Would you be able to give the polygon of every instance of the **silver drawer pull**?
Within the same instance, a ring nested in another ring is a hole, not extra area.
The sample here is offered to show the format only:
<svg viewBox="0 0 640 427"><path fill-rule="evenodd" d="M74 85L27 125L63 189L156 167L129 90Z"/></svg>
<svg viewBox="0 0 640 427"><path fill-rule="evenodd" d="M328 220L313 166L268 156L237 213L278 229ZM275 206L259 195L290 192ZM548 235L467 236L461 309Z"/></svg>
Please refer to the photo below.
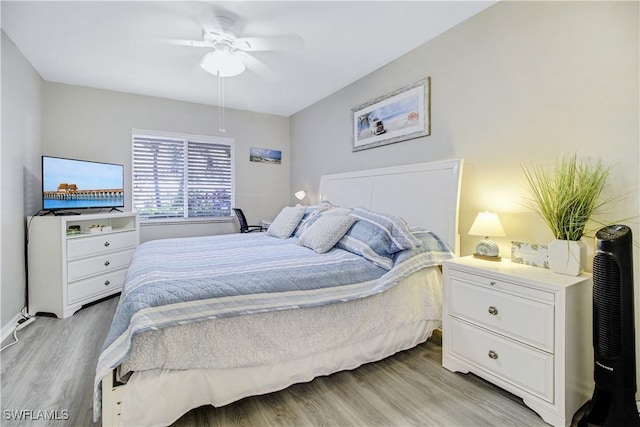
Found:
<svg viewBox="0 0 640 427"><path fill-rule="evenodd" d="M498 354L492 350L490 350L488 354L488 357L494 360L497 360L498 358Z"/></svg>
<svg viewBox="0 0 640 427"><path fill-rule="evenodd" d="M489 306L488 310L489 314L494 315L494 316L498 314L498 310L497 308L493 306Z"/></svg>
<svg viewBox="0 0 640 427"><path fill-rule="evenodd" d="M496 284L496 282L494 281L490 281L490 285L493 286L497 285Z"/></svg>
<svg viewBox="0 0 640 427"><path fill-rule="evenodd" d="M111 265L109 264L111 263L107 260L108 261L105 261L104 265L107 266Z"/></svg>
<svg viewBox="0 0 640 427"><path fill-rule="evenodd" d="M106 280L104 284L105 286L109 286L110 285L110 281L108 280Z"/></svg>
<svg viewBox="0 0 640 427"><path fill-rule="evenodd" d="M105 248L106 247L110 246L110 244L107 240L104 244Z"/></svg>

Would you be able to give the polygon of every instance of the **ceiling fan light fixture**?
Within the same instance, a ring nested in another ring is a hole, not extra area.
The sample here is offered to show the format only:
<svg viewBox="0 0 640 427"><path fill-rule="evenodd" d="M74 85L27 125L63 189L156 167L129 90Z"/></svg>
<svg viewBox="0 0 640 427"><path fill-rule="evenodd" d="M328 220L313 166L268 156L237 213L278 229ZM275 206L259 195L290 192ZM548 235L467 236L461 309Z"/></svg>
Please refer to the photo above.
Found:
<svg viewBox="0 0 640 427"><path fill-rule="evenodd" d="M241 59L236 55L231 52L215 50L206 54L202 59L200 66L206 71L212 74L222 77L232 77L241 74L246 68Z"/></svg>

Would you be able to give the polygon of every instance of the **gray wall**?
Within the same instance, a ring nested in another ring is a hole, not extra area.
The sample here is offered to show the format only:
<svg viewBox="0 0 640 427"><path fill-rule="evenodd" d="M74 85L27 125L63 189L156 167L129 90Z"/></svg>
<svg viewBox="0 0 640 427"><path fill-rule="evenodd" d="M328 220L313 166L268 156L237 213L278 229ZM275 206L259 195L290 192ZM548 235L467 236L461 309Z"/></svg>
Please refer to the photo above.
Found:
<svg viewBox="0 0 640 427"><path fill-rule="evenodd" d="M2 107L1 118L2 122L0 154L1 167L0 178L1 189L0 206L1 217L0 226L0 290L1 310L0 319L4 334L8 331L4 328L14 318L25 305L25 262L24 258L25 242L25 216L33 214L40 208L40 156L42 148L42 118L41 97L43 80L6 34L1 31L1 64Z"/></svg>
<svg viewBox="0 0 640 427"><path fill-rule="evenodd" d="M249 222L254 224L263 219L273 218L289 201L290 192L289 179L290 162L289 149L289 119L285 117L230 109L225 111L225 133L218 132L218 112L217 107L56 83L44 82L43 117L44 154L58 156L125 164L125 210L131 210L131 132L133 128L140 129L206 135L215 135L235 138L236 194L236 206L242 208ZM189 224L145 226L141 227L141 241L159 238L228 233L237 231L237 223L212 222L204 224ZM283 156L281 165L264 164L249 161L250 147L281 149Z"/></svg>
<svg viewBox="0 0 640 427"><path fill-rule="evenodd" d="M546 243L553 238L541 219L523 207L525 188L521 164L530 160L553 163L561 154L577 152L580 157L600 158L614 168L610 183L613 191L626 193L624 200L613 207L610 217L618 219L638 215L640 205L638 196L639 140L638 124L639 4L635 2L500 2L397 60L291 117L292 188L304 188L316 197L321 174L461 157L465 160L460 211L461 254L473 253L477 238L466 234L478 211L498 211L508 237L498 240L502 254L509 257L511 240ZM373 99L426 77L431 76L431 110L432 132L430 136L358 152L351 152L351 109Z"/></svg>

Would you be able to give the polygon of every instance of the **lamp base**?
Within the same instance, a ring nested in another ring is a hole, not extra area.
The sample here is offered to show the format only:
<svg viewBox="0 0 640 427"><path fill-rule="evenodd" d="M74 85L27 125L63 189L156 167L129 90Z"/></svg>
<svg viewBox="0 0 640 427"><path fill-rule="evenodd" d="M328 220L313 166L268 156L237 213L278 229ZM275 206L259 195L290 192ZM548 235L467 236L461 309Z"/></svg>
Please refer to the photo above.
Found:
<svg viewBox="0 0 640 427"><path fill-rule="evenodd" d="M502 259L502 258L496 255L496 256L483 255L481 254L475 253L474 252L473 257L480 259L491 261L501 261Z"/></svg>

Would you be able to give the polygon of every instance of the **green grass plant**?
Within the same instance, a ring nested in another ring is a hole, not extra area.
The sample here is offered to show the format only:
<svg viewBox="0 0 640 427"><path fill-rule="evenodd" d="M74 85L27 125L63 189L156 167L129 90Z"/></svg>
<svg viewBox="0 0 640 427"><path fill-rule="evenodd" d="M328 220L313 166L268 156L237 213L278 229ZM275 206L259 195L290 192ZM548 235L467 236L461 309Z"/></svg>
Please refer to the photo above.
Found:
<svg viewBox="0 0 640 427"><path fill-rule="evenodd" d="M539 213L551 230L555 239L576 241L581 239L585 233L587 223L602 207L612 200L601 198L610 170L599 161L595 162L580 161L575 154L564 156L556 162L555 169L548 169L538 164L522 167L531 196L529 205L535 212Z"/></svg>

